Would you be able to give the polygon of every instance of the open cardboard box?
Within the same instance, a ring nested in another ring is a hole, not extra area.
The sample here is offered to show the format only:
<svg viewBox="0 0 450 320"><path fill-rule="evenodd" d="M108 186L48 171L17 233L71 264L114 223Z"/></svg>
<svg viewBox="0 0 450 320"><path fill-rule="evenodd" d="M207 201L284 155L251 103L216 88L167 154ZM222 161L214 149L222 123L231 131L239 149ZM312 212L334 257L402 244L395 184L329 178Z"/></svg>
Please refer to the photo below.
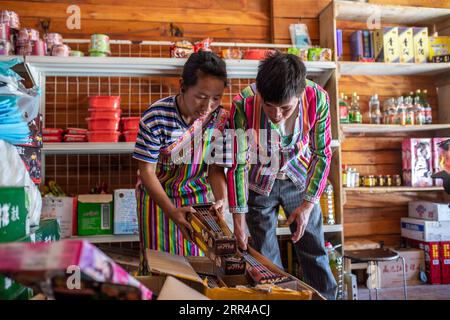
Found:
<svg viewBox="0 0 450 320"><path fill-rule="evenodd" d="M293 280L290 285L292 290L274 287L270 290L264 290L253 288L233 287L237 285L248 285L248 280L244 275L240 276L220 276L216 280L220 287L212 288L208 287L207 280L200 277L200 274L214 277L215 271L214 263L206 257L185 257L148 249L147 248L146 255L151 276L137 277L138 280L153 292L157 294L160 292L168 276L173 276L191 288L211 299L237 300L325 300L325 298L314 289L298 279L280 269L253 249L249 247L249 253L256 258L272 271L288 276ZM187 292L186 299L192 299ZM295 288L291 287L293 282Z"/></svg>

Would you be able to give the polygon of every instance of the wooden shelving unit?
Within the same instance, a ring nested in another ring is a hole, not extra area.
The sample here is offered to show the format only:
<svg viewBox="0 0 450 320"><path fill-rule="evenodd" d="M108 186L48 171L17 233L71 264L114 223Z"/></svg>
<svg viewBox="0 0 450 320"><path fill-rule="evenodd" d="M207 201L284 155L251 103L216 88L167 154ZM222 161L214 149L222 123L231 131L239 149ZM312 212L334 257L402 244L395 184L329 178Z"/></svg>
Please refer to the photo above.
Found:
<svg viewBox="0 0 450 320"><path fill-rule="evenodd" d="M389 193L399 194L404 202L424 194L429 198L432 193L441 194L443 189L439 187L421 188L402 187L354 188L343 188L342 175L343 154L345 151L346 159L351 158L351 151L346 150L345 140L353 135L360 137L368 136L372 145L378 146L383 144L390 135L436 135L450 132L450 63L425 63L421 64L407 63L367 63L348 61L338 61L337 57L336 32L338 25L358 25L355 29L363 29L361 22L368 25L365 29L369 29L369 23L375 12L384 26L390 24L429 27L429 35L435 31L450 30L448 24L450 20L450 9L426 8L372 4L349 1L333 1L319 14L320 46L332 48L337 62L337 69L331 76L325 87L330 96L333 137L339 137L340 147L334 150L332 163L329 178L333 184L335 193L336 223L343 226L340 240L344 245L344 235L346 228L344 221L345 212L350 208L351 217L356 217L359 211L363 215L376 214L377 210L369 211L369 206L377 203L377 197L388 197L391 202L393 197ZM395 87L395 82L383 84L383 80L375 81L377 77L384 79L390 77L419 77L423 83L427 79L431 80L431 85L439 89L435 105L438 109L433 121L438 124L418 126L351 124L340 124L338 103L339 85L344 77L356 81L355 86L348 85L348 90L356 90L361 87L368 96L372 83L376 87L371 94L375 93L384 85L387 91ZM401 149L392 158L387 160L382 166L393 170L385 174L400 174L397 170L401 165ZM375 144L371 141L382 135L385 140ZM366 146L362 149L372 152L370 148ZM359 222L359 217L354 224L356 229ZM344 46L348 44L348 39L344 38ZM367 237L365 233L360 237ZM371 165L368 159L367 166ZM350 202L350 207L345 204ZM383 205L377 204L378 208Z"/></svg>

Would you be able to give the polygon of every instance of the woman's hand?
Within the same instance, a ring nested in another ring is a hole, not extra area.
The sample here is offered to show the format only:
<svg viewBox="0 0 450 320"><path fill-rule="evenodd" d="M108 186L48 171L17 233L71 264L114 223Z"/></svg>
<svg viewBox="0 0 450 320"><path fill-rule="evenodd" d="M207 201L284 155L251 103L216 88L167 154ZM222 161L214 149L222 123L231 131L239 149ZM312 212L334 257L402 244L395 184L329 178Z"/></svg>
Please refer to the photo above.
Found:
<svg viewBox="0 0 450 320"><path fill-rule="evenodd" d="M168 213L169 216L174 222L178 227L182 233L185 239L192 242L193 240L193 229L189 222L187 220L187 215L191 214L192 213L196 211L191 207L185 206L187 207L183 207L175 208Z"/></svg>

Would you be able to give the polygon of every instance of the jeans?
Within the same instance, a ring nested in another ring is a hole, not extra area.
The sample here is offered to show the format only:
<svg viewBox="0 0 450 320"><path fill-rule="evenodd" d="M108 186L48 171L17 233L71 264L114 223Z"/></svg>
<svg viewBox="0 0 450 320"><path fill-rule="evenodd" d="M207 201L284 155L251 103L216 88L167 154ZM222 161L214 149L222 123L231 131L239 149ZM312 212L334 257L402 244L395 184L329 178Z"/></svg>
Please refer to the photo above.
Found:
<svg viewBox="0 0 450 320"><path fill-rule="evenodd" d="M250 190L248 204L249 210L246 216L246 220L251 237L250 244L258 251L269 259L278 266L283 268L281 260L279 247L276 234L277 221L278 214L277 210L280 204L283 208L287 217L299 207L303 199L303 195L290 179L284 180L277 179L269 196L264 196L256 193ZM337 286L336 281L330 269L329 262L324 243L322 216L320 207L317 203L312 211L304 234L297 243L294 244L295 251L303 271L304 281L318 291L328 299L335 299ZM296 229L295 221L290 227L292 234Z"/></svg>

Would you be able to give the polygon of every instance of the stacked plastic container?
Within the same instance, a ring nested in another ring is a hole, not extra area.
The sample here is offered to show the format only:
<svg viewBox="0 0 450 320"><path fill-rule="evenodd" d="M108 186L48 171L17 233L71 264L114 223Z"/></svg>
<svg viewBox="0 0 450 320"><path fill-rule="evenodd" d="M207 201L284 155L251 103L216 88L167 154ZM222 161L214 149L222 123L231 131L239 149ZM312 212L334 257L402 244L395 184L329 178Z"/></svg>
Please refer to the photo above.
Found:
<svg viewBox="0 0 450 320"><path fill-rule="evenodd" d="M123 117L122 120L122 130L125 141L126 142L135 142L138 134L140 117Z"/></svg>
<svg viewBox="0 0 450 320"><path fill-rule="evenodd" d="M6 10L0 10L0 55L2 56L13 55L15 51L14 42L19 29L20 29L20 23L18 15L15 12Z"/></svg>
<svg viewBox="0 0 450 320"><path fill-rule="evenodd" d="M87 134L89 142L118 142L120 134L119 129L120 117L121 113L120 106L120 96L94 96L89 98L89 107L90 117L86 119L88 124L88 130Z"/></svg>

